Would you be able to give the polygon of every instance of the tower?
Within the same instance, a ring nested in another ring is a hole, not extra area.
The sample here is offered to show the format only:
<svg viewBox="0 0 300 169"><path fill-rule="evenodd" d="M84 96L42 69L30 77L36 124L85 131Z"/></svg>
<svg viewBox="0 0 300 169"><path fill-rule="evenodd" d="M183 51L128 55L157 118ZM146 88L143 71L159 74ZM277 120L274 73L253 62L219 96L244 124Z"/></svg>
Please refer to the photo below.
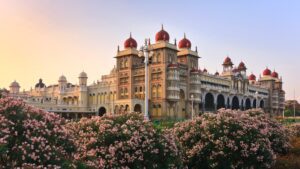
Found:
<svg viewBox="0 0 300 169"><path fill-rule="evenodd" d="M86 73L84 71L80 73L78 77L79 81L79 101L78 99L80 106L87 107L88 105L88 94L87 81L88 77Z"/></svg>

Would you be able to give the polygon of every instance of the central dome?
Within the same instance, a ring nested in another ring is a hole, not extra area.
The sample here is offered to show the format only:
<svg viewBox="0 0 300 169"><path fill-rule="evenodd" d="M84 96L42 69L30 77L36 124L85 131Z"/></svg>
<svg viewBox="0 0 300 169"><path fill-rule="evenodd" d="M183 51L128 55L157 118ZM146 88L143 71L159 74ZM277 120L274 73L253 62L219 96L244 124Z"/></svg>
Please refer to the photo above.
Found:
<svg viewBox="0 0 300 169"><path fill-rule="evenodd" d="M155 38L156 42L159 41L167 41L168 42L170 37L169 36L168 32L166 32L163 28L163 24L161 30L157 33L156 34Z"/></svg>
<svg viewBox="0 0 300 169"><path fill-rule="evenodd" d="M190 49L191 48L191 44L190 40L186 38L186 36L184 33L184 38L183 39L179 41L178 47L181 48L186 48Z"/></svg>
<svg viewBox="0 0 300 169"><path fill-rule="evenodd" d="M271 70L267 68L263 71L263 75L266 76L270 76L271 74Z"/></svg>
<svg viewBox="0 0 300 169"><path fill-rule="evenodd" d="M137 44L136 40L132 38L131 34L130 32L130 36L124 43L124 48L137 48Z"/></svg>

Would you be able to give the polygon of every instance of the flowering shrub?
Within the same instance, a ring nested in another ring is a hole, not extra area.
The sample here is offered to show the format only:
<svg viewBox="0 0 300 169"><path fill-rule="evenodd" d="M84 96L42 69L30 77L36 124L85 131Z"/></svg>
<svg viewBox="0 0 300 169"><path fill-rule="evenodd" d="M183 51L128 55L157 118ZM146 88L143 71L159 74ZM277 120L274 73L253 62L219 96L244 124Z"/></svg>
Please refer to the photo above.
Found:
<svg viewBox="0 0 300 169"><path fill-rule="evenodd" d="M135 113L127 114L114 116L100 117L94 117L90 119L83 118L78 122L69 123L68 128L74 132L76 137L76 144L78 147L78 151L75 156L76 161L82 161L86 167L99 168L174 168L181 167L180 153L175 142L175 140L171 133L160 133L155 130L151 122L144 121L142 115Z"/></svg>
<svg viewBox="0 0 300 169"><path fill-rule="evenodd" d="M234 168L270 168L276 159L275 152L282 152L289 146L282 142L287 139L284 130L280 125L268 118L258 110L252 110L245 112L222 109L216 114L205 114L192 121L188 121L176 124L173 131L182 146L183 152L183 163L190 168L217 168L221 169Z"/></svg>
<svg viewBox="0 0 300 169"><path fill-rule="evenodd" d="M70 133L63 127L64 121L57 115L40 110L27 105L20 100L15 100L11 98L2 98L0 101L0 166L4 168L15 168L19 167L38 168L57 168L61 167L66 168L70 167L70 159L75 149Z"/></svg>
<svg viewBox="0 0 300 169"><path fill-rule="evenodd" d="M300 137L300 124L295 124L291 126L290 125L290 130L294 137Z"/></svg>

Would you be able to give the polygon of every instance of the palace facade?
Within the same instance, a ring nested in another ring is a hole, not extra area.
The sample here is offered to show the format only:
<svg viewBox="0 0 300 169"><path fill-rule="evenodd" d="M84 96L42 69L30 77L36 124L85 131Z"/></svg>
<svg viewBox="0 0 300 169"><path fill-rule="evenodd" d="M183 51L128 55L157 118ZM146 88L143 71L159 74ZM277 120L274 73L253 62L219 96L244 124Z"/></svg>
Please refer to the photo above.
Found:
<svg viewBox="0 0 300 169"><path fill-rule="evenodd" d="M169 33L162 28L155 36L155 43L149 43L148 46L151 53L151 64L149 64L149 110L150 118L155 119L169 118L184 119L191 117L192 105L195 114L203 112L214 111L220 108L239 109L243 110L247 109L260 107L272 114L281 114L284 108L285 94L282 88L282 78L279 78L278 73L267 68L262 72L262 76L257 77L253 74L247 75L247 66L242 62L235 67L232 61L229 57L225 58L222 64L223 68L222 72L210 73L205 69L200 69L198 63L200 58L198 54L197 47L193 51L191 47L193 45L185 35L177 44L176 40L171 44ZM60 76L57 84L49 85L44 84L41 78L32 90L20 92L20 86L16 81L10 84L9 96L22 98L29 104L51 112L55 112L66 118L78 118L85 116L111 114L118 114L128 112L144 112L145 80L145 70L144 57L139 55L138 45L135 39L131 35L124 43L124 47L121 51L119 46L115 57L116 61L116 65L108 75L103 75L101 79L89 85L87 84L88 77L85 72L81 72L78 77L78 85L68 82L65 76Z"/></svg>

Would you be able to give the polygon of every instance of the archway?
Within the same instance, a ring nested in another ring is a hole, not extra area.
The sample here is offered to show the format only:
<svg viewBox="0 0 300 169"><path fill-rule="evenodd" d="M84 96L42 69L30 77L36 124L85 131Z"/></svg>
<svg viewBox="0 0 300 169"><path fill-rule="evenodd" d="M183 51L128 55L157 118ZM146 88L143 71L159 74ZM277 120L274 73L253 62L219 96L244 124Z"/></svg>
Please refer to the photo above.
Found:
<svg viewBox="0 0 300 169"><path fill-rule="evenodd" d="M264 106L264 101L262 99L260 102L260 108L262 108L263 110Z"/></svg>
<svg viewBox="0 0 300 169"><path fill-rule="evenodd" d="M104 107L100 107L98 111L99 112L99 116L103 116L106 112L106 109Z"/></svg>
<svg viewBox="0 0 300 169"><path fill-rule="evenodd" d="M227 100L227 104L226 106L229 110L230 106L230 100L228 96Z"/></svg>
<svg viewBox="0 0 300 169"><path fill-rule="evenodd" d="M215 110L214 103L214 98L212 94L211 93L207 93L205 96L205 111L214 111Z"/></svg>
<svg viewBox="0 0 300 169"><path fill-rule="evenodd" d="M245 107L246 110L251 109L251 102L249 98L247 98L245 104L246 104Z"/></svg>
<svg viewBox="0 0 300 169"><path fill-rule="evenodd" d="M244 110L244 99L242 99L241 106L241 110Z"/></svg>
<svg viewBox="0 0 300 169"><path fill-rule="evenodd" d="M225 99L223 95L221 94L220 93L217 97L217 109L223 108L227 108L225 106Z"/></svg>
<svg viewBox="0 0 300 169"><path fill-rule="evenodd" d="M185 98L185 94L184 90L180 89L180 97L178 109L179 113L178 111L178 117L180 118L184 118L186 113L186 107Z"/></svg>
<svg viewBox="0 0 300 169"><path fill-rule="evenodd" d="M235 110L240 108L239 105L239 100L237 96L234 96L232 100L232 109L234 109Z"/></svg>
<svg viewBox="0 0 300 169"><path fill-rule="evenodd" d="M141 113L142 111L141 112L142 109L140 104L136 104L134 107L134 112L138 112Z"/></svg>
<svg viewBox="0 0 300 169"><path fill-rule="evenodd" d="M253 108L257 108L257 102L255 98L253 101Z"/></svg>

